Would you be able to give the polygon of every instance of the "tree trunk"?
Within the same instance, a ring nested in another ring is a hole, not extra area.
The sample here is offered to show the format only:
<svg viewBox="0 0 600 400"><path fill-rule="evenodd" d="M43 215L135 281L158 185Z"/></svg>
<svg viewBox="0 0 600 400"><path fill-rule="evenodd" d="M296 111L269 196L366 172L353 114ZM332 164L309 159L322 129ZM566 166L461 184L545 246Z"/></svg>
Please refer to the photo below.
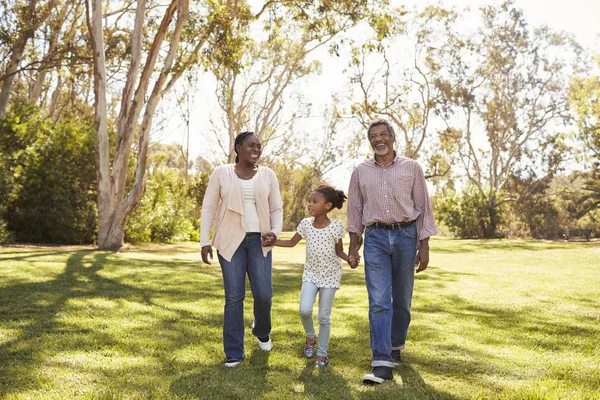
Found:
<svg viewBox="0 0 600 400"><path fill-rule="evenodd" d="M146 8L144 0L139 0L137 5L135 23L132 35L131 62L121 101L121 109L117 123L117 135L115 156L111 166L108 135L106 95L106 71L103 32L102 0L91 0L92 10L90 15L88 2L86 0L88 26L93 50L94 66L95 122L96 135L98 190L98 248L109 250L117 250L123 245L125 228L128 217L137 205L145 190L146 176L146 162L152 118L162 94L177 51L182 30L188 14L188 0L173 0L166 11L150 48L139 80L137 74L140 64L142 47L141 40ZM155 82L152 93L148 96L148 89L164 41L175 13L177 11L177 22L170 38L168 55L164 58L161 72ZM139 133L134 181L129 193L126 192L127 177L132 143L134 138ZM139 120L143 109L144 113L141 126Z"/></svg>
<svg viewBox="0 0 600 400"><path fill-rule="evenodd" d="M0 90L0 120L5 117L13 82L17 74L18 67L23 55L26 44L30 36L23 34L17 41L14 47L3 77L2 86Z"/></svg>
<svg viewBox="0 0 600 400"><path fill-rule="evenodd" d="M36 10L37 0L31 0L28 9L28 21L19 21L24 27L20 33L18 38L15 43L12 50L11 55L2 79L2 86L0 90L0 120L5 117L9 99L12 89L12 85L17 74L19 65L23 57L26 45L29 40L34 34L38 27L46 20L53 9L57 0L51 0L47 3L45 8L38 17Z"/></svg>
<svg viewBox="0 0 600 400"><path fill-rule="evenodd" d="M492 239L497 237L497 228L499 216L496 204L491 204L488 206L489 218L489 224L486 231L486 237Z"/></svg>

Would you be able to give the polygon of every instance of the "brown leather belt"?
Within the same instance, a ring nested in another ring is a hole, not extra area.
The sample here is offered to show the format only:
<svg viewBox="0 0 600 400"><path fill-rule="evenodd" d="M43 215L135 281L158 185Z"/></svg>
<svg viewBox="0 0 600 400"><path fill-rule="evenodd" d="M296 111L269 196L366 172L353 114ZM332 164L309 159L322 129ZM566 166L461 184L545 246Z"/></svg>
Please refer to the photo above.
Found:
<svg viewBox="0 0 600 400"><path fill-rule="evenodd" d="M417 220L413 220L413 221L402 222L392 223L388 223L376 222L370 225L372 227L376 228L380 228L389 230L393 230L403 228L405 228L413 224Z"/></svg>

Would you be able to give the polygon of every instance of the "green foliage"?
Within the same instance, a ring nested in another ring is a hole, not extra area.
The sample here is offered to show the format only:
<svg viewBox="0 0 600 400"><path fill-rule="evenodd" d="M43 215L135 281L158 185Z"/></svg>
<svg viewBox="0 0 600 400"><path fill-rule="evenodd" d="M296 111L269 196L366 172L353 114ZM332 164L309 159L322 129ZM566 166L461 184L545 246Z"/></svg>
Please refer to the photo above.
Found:
<svg viewBox="0 0 600 400"><path fill-rule="evenodd" d="M16 104L7 115L1 128L0 152L5 159L0 167L2 178L7 184L0 195L3 199L4 209L0 209L7 227L14 235L14 240L24 242L63 243L81 244L93 242L95 238L96 216L95 200L96 196L94 158L94 135L92 122L81 118L75 118L57 123L53 122L37 107L26 104Z"/></svg>
<svg viewBox="0 0 600 400"><path fill-rule="evenodd" d="M188 189L183 178L179 176L178 170L171 168L164 168L148 174L145 194L137 207L129 218L125 233L125 240L132 243L145 242L167 242L191 239L194 226L190 218L194 205L193 199L188 196Z"/></svg>
<svg viewBox="0 0 600 400"><path fill-rule="evenodd" d="M581 147L581 153L588 159L597 163L600 162L600 74L597 73L593 75L575 77L572 81L569 93L569 97L573 111L576 113L578 126L577 138L585 145ZM596 57L597 68L600 68L600 53Z"/></svg>
<svg viewBox="0 0 600 400"><path fill-rule="evenodd" d="M462 238L489 238L495 234L490 225L491 213L495 211L498 218L502 214L498 210L491 210L484 196L473 186L469 186L457 195L453 190L449 190L442 195L434 197L434 202L436 218L448 227L455 236Z"/></svg>
<svg viewBox="0 0 600 400"><path fill-rule="evenodd" d="M308 197L314 187L327 182L319 178L314 169L309 166L298 163L285 164L279 163L272 167L278 178L283 201L284 213L284 230L295 230L299 222L307 216L306 206Z"/></svg>

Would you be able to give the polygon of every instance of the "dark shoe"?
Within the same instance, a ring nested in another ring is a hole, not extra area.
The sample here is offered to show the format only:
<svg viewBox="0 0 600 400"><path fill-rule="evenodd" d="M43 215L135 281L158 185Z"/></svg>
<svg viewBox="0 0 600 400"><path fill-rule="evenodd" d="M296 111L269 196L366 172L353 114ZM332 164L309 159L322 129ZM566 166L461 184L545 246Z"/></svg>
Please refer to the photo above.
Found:
<svg viewBox="0 0 600 400"><path fill-rule="evenodd" d="M373 368L372 373L364 375L363 380L363 384L368 385L375 385L380 384L388 380L393 380L393 376L392 367L378 366Z"/></svg>
<svg viewBox="0 0 600 400"><path fill-rule="evenodd" d="M401 355L400 350L392 350L391 355L393 361L396 366L401 364L402 363L402 359Z"/></svg>

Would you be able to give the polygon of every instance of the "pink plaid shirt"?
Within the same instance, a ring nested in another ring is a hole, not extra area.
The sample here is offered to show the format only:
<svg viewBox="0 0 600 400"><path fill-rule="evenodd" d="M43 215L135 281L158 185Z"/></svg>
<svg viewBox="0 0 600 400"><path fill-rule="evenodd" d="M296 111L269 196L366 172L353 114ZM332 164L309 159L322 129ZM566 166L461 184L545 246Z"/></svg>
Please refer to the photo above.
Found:
<svg viewBox="0 0 600 400"><path fill-rule="evenodd" d="M422 168L416 161L402 156L398 156L388 165L384 166L371 159L359 164L354 170L351 177L348 193L348 232L362 235L365 226L378 222L386 223L405 222L416 220L417 228L417 239L422 240L436 234L437 230Z"/></svg>

